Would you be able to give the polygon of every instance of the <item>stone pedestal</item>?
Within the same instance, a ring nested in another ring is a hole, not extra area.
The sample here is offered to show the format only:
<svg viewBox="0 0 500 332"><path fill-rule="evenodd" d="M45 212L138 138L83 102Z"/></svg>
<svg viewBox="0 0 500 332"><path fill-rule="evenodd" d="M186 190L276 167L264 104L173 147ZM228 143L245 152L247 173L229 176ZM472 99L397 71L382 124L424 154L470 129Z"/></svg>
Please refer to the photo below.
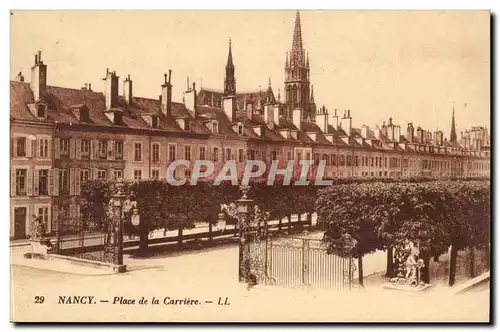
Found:
<svg viewBox="0 0 500 332"><path fill-rule="evenodd" d="M50 248L45 242L44 240L30 240L32 251L33 254L43 255L47 255L48 251Z"/></svg>

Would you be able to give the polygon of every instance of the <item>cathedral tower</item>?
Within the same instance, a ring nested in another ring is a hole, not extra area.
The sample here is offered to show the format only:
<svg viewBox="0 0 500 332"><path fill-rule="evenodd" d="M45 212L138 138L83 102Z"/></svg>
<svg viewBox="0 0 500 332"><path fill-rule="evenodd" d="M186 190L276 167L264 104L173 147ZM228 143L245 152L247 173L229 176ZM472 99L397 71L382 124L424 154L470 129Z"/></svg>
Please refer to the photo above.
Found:
<svg viewBox="0 0 500 332"><path fill-rule="evenodd" d="M227 62L225 70L224 92L224 96L234 96L236 93L235 70L235 68L233 63L232 52L231 43L231 39L229 39L229 48Z"/></svg>
<svg viewBox="0 0 500 332"><path fill-rule="evenodd" d="M311 114L310 101L309 63L309 59L303 46L302 39L300 16L300 14L297 10L295 21L294 33L293 34L292 49L286 54L285 73L285 103L287 108L288 114L292 114L293 110L298 108L302 109L302 114L303 120L313 120L315 114Z"/></svg>

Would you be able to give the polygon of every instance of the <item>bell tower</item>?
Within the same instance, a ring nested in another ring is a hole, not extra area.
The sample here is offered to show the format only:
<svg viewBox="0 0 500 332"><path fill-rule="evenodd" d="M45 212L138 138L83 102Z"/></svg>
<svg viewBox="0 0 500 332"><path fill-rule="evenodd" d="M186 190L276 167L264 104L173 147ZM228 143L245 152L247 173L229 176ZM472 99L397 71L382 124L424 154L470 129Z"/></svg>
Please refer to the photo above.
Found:
<svg viewBox="0 0 500 332"><path fill-rule="evenodd" d="M313 120L315 115L311 114L310 103L309 58L304 49L302 39L300 16L299 10L297 11L295 21L292 44L292 49L286 54L285 69L285 102L288 114L292 114L294 109L302 109L302 120Z"/></svg>

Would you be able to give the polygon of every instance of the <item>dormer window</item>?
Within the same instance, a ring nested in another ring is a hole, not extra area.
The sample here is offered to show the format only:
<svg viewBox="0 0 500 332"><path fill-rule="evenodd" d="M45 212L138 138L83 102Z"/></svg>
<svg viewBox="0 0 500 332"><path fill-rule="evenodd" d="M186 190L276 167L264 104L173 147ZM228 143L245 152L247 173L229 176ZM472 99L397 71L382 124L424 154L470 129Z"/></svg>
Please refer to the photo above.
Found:
<svg viewBox="0 0 500 332"><path fill-rule="evenodd" d="M37 117L41 118L45 118L46 116L46 105L42 104L38 104L40 105L37 105Z"/></svg>
<svg viewBox="0 0 500 332"><path fill-rule="evenodd" d="M152 115L151 127L157 129L159 126L158 116L154 115L153 117Z"/></svg>
<svg viewBox="0 0 500 332"><path fill-rule="evenodd" d="M212 129L211 127L212 133L217 134L219 132L218 123L217 121L213 121L211 125Z"/></svg>
<svg viewBox="0 0 500 332"><path fill-rule="evenodd" d="M71 106L72 111L75 117L81 122L88 122L90 121L89 110L84 104L78 104L80 105L75 105Z"/></svg>
<svg viewBox="0 0 500 332"><path fill-rule="evenodd" d="M105 114L110 121L115 125L123 125L123 111L120 109L110 109L112 110L105 111Z"/></svg>
<svg viewBox="0 0 500 332"><path fill-rule="evenodd" d="M244 131L243 133L243 126L242 124L238 124L237 128L238 132L238 135L243 135Z"/></svg>

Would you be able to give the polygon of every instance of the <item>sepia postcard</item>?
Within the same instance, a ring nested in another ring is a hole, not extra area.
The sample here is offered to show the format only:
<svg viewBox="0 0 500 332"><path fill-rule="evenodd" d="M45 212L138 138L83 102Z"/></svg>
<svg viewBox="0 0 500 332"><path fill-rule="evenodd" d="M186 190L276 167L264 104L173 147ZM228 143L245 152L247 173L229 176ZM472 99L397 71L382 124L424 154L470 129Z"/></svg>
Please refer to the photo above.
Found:
<svg viewBox="0 0 500 332"><path fill-rule="evenodd" d="M491 13L487 11L339 11L327 10L195 11L10 11L10 321L14 322L159 322L268 323L463 322L490 323L491 208L490 157Z"/></svg>

